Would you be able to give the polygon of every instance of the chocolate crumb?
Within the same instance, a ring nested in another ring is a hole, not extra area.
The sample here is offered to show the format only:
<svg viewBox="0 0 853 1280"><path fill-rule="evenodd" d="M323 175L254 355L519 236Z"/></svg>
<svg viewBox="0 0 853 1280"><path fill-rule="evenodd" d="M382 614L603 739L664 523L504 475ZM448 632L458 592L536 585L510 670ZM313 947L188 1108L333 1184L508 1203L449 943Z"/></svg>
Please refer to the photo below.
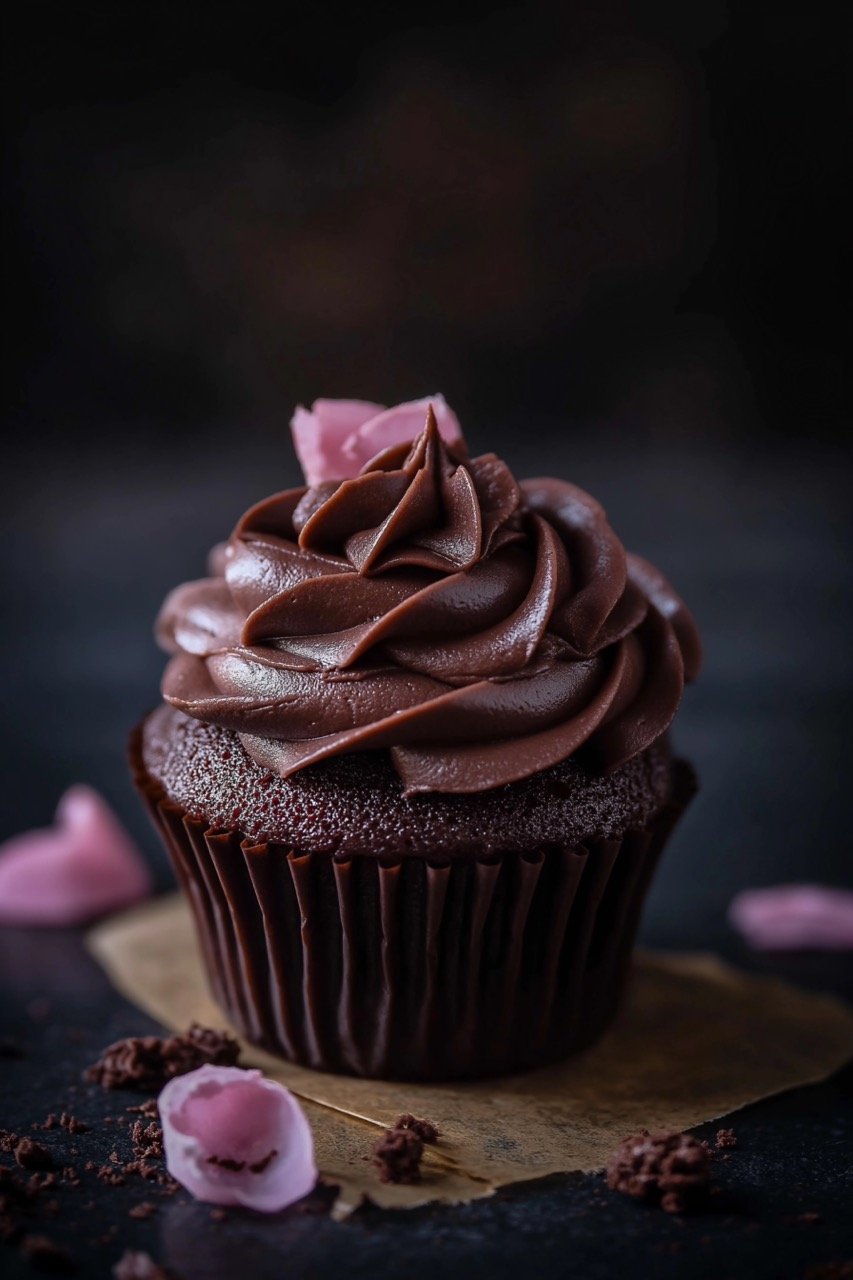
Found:
<svg viewBox="0 0 853 1280"><path fill-rule="evenodd" d="M139 1105L127 1106L126 1111L131 1114L138 1114L150 1119L157 1119L159 1115L158 1105L156 1099L148 1099Z"/></svg>
<svg viewBox="0 0 853 1280"><path fill-rule="evenodd" d="M134 1121L131 1131L131 1139L134 1155L140 1160L162 1159L164 1155L162 1139L162 1127L155 1121L151 1121L146 1125L142 1119Z"/></svg>
<svg viewBox="0 0 853 1280"><path fill-rule="evenodd" d="M822 1225L825 1221L823 1215L817 1211L805 1211L797 1214L793 1217L793 1222L799 1225L809 1226Z"/></svg>
<svg viewBox="0 0 853 1280"><path fill-rule="evenodd" d="M692 1136L676 1132L650 1133L644 1130L619 1144L611 1157L606 1170L607 1185L611 1189L652 1204L659 1204L666 1212L679 1213L698 1207L708 1194L710 1182L710 1167L708 1155L701 1142Z"/></svg>
<svg viewBox="0 0 853 1280"><path fill-rule="evenodd" d="M727 1128L718 1130L715 1139L715 1144L717 1149L732 1149L736 1148L738 1144L736 1135L733 1129Z"/></svg>
<svg viewBox="0 0 853 1280"><path fill-rule="evenodd" d="M0 1152L7 1154L13 1154L16 1146L20 1140L19 1135L12 1131L4 1129L0 1129Z"/></svg>
<svg viewBox="0 0 853 1280"><path fill-rule="evenodd" d="M171 1280L171 1273L154 1261L147 1252L127 1250L113 1268L112 1273L114 1280Z"/></svg>
<svg viewBox="0 0 853 1280"><path fill-rule="evenodd" d="M152 1201L143 1201L129 1209L129 1216L135 1219L144 1220L149 1218L157 1213L157 1207Z"/></svg>
<svg viewBox="0 0 853 1280"><path fill-rule="evenodd" d="M14 1156L17 1163L20 1167L31 1170L41 1170L50 1169L53 1164L53 1159L48 1149L41 1144L26 1137L19 1140L14 1149Z"/></svg>
<svg viewBox="0 0 853 1280"><path fill-rule="evenodd" d="M57 1185L58 1181L58 1175L54 1172L44 1172L40 1173L36 1172L31 1174L27 1182L27 1186L33 1196L37 1195L43 1190L50 1189Z"/></svg>
<svg viewBox="0 0 853 1280"><path fill-rule="evenodd" d="M78 1119L70 1113L63 1111L60 1116L59 1121L60 1126L66 1130L71 1134L79 1134L88 1132L91 1128L88 1124Z"/></svg>
<svg viewBox="0 0 853 1280"><path fill-rule="evenodd" d="M426 1119L418 1118L406 1112L398 1118L393 1128L397 1130L408 1130L414 1132L420 1138L423 1143L432 1144L437 1142L439 1135L438 1129Z"/></svg>
<svg viewBox="0 0 853 1280"><path fill-rule="evenodd" d="M125 1185L126 1181L124 1175L113 1165L107 1164L101 1166L97 1171L97 1177L108 1185L115 1187Z"/></svg>
<svg viewBox="0 0 853 1280"><path fill-rule="evenodd" d="M373 1152L373 1162L378 1171L380 1180L386 1183L413 1184L421 1181L420 1163L423 1152L423 1141L412 1129L394 1129L387 1131L375 1146Z"/></svg>
<svg viewBox="0 0 853 1280"><path fill-rule="evenodd" d="M67 1273L75 1270L75 1265L71 1253L57 1245L47 1237L38 1235L29 1235L24 1237L20 1247L23 1254L33 1266L40 1270Z"/></svg>
<svg viewBox="0 0 853 1280"><path fill-rule="evenodd" d="M86 1070L83 1077L88 1081L101 1084L105 1089L133 1087L143 1090L158 1090L169 1080L207 1064L233 1066L237 1064L239 1049L237 1042L226 1033L192 1024L186 1033L163 1038L154 1036L131 1037L115 1042L105 1050L98 1061Z"/></svg>
<svg viewBox="0 0 853 1280"><path fill-rule="evenodd" d="M34 1122L31 1127L34 1130L51 1130L59 1126L59 1120L55 1113L49 1113L43 1122Z"/></svg>

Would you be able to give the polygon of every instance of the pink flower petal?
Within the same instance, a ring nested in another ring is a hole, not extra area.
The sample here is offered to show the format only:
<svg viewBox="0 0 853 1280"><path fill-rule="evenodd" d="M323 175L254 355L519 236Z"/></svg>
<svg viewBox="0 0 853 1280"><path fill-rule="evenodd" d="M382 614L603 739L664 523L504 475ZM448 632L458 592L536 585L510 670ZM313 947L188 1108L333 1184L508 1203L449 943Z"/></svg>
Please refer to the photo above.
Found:
<svg viewBox="0 0 853 1280"><path fill-rule="evenodd" d="M309 411L300 406L296 410L291 423L295 448L309 485L350 478L358 473L365 464L386 448L413 440L423 430L428 406L432 404L440 434L449 443L461 440L461 430L458 420L441 395L437 395L387 408L367 402L339 400L316 400Z"/></svg>
<svg viewBox="0 0 853 1280"><path fill-rule="evenodd" d="M355 474L342 452L343 443L366 422L382 413L383 407L370 402L320 399L314 402L310 411L300 406L295 411L291 423L294 446L308 485L312 486L330 479L343 479Z"/></svg>
<svg viewBox="0 0 853 1280"><path fill-rule="evenodd" d="M309 1193L318 1180L310 1125L293 1095L283 1085L265 1078L260 1071L207 1065L169 1082L158 1097L167 1169L195 1198L219 1205L239 1205L264 1212L277 1212Z"/></svg>
<svg viewBox="0 0 853 1280"><path fill-rule="evenodd" d="M853 892L816 885L789 884L768 888L742 891L729 905L728 920L745 938L749 945L758 950L807 949L830 950L853 950Z"/></svg>
<svg viewBox="0 0 853 1280"><path fill-rule="evenodd" d="M0 846L0 923L24 925L63 926L81 923L146 897L151 893L151 876L144 859L104 799L93 789L82 784L71 787L60 800L54 827L22 833Z"/></svg>
<svg viewBox="0 0 853 1280"><path fill-rule="evenodd" d="M387 409L364 423L343 441L342 453L354 468L349 474L354 474L379 453L392 446L414 440L424 428L428 408L431 404L435 414L437 427L444 440L449 443L461 439L461 429L458 420L441 394L409 402Z"/></svg>

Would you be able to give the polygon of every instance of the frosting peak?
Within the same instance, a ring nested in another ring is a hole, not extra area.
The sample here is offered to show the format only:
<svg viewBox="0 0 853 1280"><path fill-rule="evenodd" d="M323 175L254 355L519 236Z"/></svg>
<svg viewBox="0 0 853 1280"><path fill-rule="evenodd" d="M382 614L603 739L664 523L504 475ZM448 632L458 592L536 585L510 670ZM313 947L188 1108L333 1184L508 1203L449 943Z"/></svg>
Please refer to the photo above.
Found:
<svg viewBox="0 0 853 1280"><path fill-rule="evenodd" d="M444 440L431 403L419 437L392 442L351 476L273 495L248 511L215 561L214 577L180 587L166 599L158 621L158 638L173 655L163 679L164 697L187 714L234 729L256 761L285 776L332 754L388 748L407 791L477 792L527 777L584 748L590 763L608 771L660 738L674 716L684 684L698 669L701 648L692 618L661 574L643 560L626 554L599 504L575 486L549 479L520 483L494 454L470 459L461 437Z"/></svg>

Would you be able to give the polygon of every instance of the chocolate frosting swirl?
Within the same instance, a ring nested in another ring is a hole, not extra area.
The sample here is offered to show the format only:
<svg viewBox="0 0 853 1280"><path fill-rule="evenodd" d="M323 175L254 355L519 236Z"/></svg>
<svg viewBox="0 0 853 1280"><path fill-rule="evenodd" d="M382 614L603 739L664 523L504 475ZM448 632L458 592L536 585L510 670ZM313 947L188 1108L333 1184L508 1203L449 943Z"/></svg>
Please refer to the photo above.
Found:
<svg viewBox="0 0 853 1280"><path fill-rule="evenodd" d="M625 552L597 501L571 484L550 478L519 482L494 454L468 459L463 443L445 445L430 411L424 432L413 444L387 449L352 479L285 491L258 503L243 516L228 543L212 553L212 577L178 587L165 601L157 623L158 640L172 655L162 682L165 700L193 717L235 730L254 760L285 777L328 756L360 750L388 749L407 792L479 792L528 777L582 750L585 764L610 772L661 737L675 715L684 684L698 672L701 646L692 617L662 575L647 562Z"/></svg>

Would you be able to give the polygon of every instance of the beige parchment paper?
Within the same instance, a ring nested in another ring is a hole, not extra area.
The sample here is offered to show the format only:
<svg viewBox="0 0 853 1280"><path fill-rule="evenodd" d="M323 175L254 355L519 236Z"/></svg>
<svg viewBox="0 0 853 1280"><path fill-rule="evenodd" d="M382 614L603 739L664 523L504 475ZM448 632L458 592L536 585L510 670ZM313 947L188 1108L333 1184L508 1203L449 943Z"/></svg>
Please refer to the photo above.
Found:
<svg viewBox="0 0 853 1280"><path fill-rule="evenodd" d="M480 1083L423 1085L364 1080L315 1072L285 1062L244 1043L243 1060L286 1084L303 1102L314 1133L318 1164L325 1179L340 1186L335 1215L344 1216L367 1198L383 1207L408 1207L432 1201L457 1203L492 1194L497 1187L556 1173L600 1169L618 1140L640 1127L686 1129L724 1115L772 1093L820 1079L844 1063L853 1050L853 1013L830 997L806 993L776 979L744 974L705 954L639 953L625 1009L612 1030L591 1051L553 1067ZM179 895L171 895L100 924L88 936L89 947L123 995L170 1028L183 1029L194 1020L217 1028L227 1024L208 992L189 912ZM371 1148L381 1132L406 1111L429 1118L441 1131L439 1145L426 1148L422 1183L412 1187L381 1184L371 1163Z"/></svg>

